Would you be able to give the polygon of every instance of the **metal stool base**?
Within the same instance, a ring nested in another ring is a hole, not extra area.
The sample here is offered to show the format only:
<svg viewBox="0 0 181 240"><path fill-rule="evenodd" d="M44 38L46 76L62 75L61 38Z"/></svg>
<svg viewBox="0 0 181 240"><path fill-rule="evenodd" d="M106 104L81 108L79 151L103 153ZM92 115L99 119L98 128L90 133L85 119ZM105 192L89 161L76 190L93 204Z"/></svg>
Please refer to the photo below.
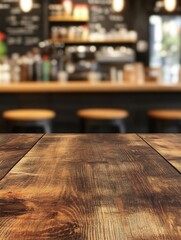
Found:
<svg viewBox="0 0 181 240"><path fill-rule="evenodd" d="M31 128L35 127L37 128L41 128L43 133L52 133L52 125L51 120L32 121L8 121L7 119L6 124L7 132L10 133L17 132L13 129L18 127L20 129L27 128Z"/></svg>
<svg viewBox="0 0 181 240"><path fill-rule="evenodd" d="M124 119L120 119L104 120L92 120L88 119L80 118L80 129L81 133L126 133L125 121ZM114 128L114 132L113 130Z"/></svg>

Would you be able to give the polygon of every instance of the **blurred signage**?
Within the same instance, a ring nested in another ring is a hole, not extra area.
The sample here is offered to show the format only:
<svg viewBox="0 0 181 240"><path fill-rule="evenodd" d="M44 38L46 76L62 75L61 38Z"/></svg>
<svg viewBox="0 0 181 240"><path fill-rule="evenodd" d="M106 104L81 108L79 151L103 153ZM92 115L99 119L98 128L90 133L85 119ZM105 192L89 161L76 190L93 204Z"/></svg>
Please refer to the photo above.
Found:
<svg viewBox="0 0 181 240"><path fill-rule="evenodd" d="M43 34L42 32L43 16L42 7L40 1L34 1L33 9L28 13L23 13L20 8L19 5L19 1L17 0L1 0L0 7L0 13L1 17L0 26L0 31L5 33L6 35L6 41L8 46L9 52L9 53L14 52L25 52L30 49L34 46L37 46L38 44L42 39Z"/></svg>
<svg viewBox="0 0 181 240"><path fill-rule="evenodd" d="M109 0L89 0L90 8L89 7L90 14L89 12L90 18L90 30L94 29L96 23L97 26L97 24L101 25L101 27L107 31L110 31L111 29L118 28L125 26L125 22L124 15L119 13L117 13L112 9L112 5Z"/></svg>

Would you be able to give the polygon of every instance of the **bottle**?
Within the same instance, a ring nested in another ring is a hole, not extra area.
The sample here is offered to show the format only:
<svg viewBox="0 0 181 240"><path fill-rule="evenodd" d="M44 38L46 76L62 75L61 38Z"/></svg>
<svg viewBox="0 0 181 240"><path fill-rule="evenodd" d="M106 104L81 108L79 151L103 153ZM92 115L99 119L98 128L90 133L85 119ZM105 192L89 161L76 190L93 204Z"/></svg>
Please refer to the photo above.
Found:
<svg viewBox="0 0 181 240"><path fill-rule="evenodd" d="M36 81L40 81L42 78L42 60L39 49L38 48L34 48L33 51L34 56L33 57L33 78L32 80Z"/></svg>
<svg viewBox="0 0 181 240"><path fill-rule="evenodd" d="M28 80L28 64L27 63L28 61L26 56L22 56L19 61L20 67L20 81L23 81L21 82L26 81Z"/></svg>
<svg viewBox="0 0 181 240"><path fill-rule="evenodd" d="M68 81L68 75L66 71L65 70L65 58L64 51L62 50L60 50L59 55L59 64L58 77L58 81L64 83Z"/></svg>
<svg viewBox="0 0 181 240"><path fill-rule="evenodd" d="M58 52L55 46L53 46L53 51L51 61L51 74L50 72L51 79L52 81L56 81L58 77Z"/></svg>
<svg viewBox="0 0 181 240"><path fill-rule="evenodd" d="M51 65L48 55L44 55L43 57L42 66L42 80L44 81L48 81L50 80L51 66Z"/></svg>
<svg viewBox="0 0 181 240"><path fill-rule="evenodd" d="M1 84L3 80L2 76L3 78L2 74L3 76L2 67L2 63L0 59L0 82Z"/></svg>
<svg viewBox="0 0 181 240"><path fill-rule="evenodd" d="M35 58L35 67L34 65L35 69L34 72L35 70L35 77L36 75L35 80L38 81L42 80L42 59L40 55L37 55Z"/></svg>
<svg viewBox="0 0 181 240"><path fill-rule="evenodd" d="M117 74L117 68L115 67L111 67L110 70L110 79L112 83L116 83L118 79Z"/></svg>
<svg viewBox="0 0 181 240"><path fill-rule="evenodd" d="M32 81L33 79L33 68L34 60L33 56L31 52L28 52L26 56L27 66L28 72L27 79L28 81Z"/></svg>
<svg viewBox="0 0 181 240"><path fill-rule="evenodd" d="M63 0L62 3L64 9L65 15L72 15L72 13L73 5L72 0Z"/></svg>
<svg viewBox="0 0 181 240"><path fill-rule="evenodd" d="M13 54L12 54L11 69L11 76L12 82L20 82L20 61L19 54L15 53Z"/></svg>
<svg viewBox="0 0 181 240"><path fill-rule="evenodd" d="M7 47L4 41L5 39L5 33L4 35L1 31L0 34L0 60L4 59L3 58L7 53Z"/></svg>
<svg viewBox="0 0 181 240"><path fill-rule="evenodd" d="M11 81L11 69L10 64L8 58L4 58L4 60L1 68L2 80L3 83L10 83Z"/></svg>
<svg viewBox="0 0 181 240"><path fill-rule="evenodd" d="M51 79L52 81L56 81L58 76L58 62L55 58L51 60Z"/></svg>

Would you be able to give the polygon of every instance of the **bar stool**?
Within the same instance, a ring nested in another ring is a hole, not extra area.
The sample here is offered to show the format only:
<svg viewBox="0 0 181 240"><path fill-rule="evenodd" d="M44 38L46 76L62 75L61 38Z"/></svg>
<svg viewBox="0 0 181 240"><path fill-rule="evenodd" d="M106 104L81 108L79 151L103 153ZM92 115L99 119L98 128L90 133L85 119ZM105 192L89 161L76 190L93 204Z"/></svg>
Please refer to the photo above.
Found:
<svg viewBox="0 0 181 240"><path fill-rule="evenodd" d="M41 128L44 133L51 133L52 131L51 124L51 120L56 116L55 112L51 110L41 109L15 109L13 110L8 110L3 112L2 116L5 121L6 121L7 127L8 132L13 132L13 131L15 127L22 128L37 127Z"/></svg>
<svg viewBox="0 0 181 240"><path fill-rule="evenodd" d="M79 117L81 125L80 124L81 130L81 132L85 133L88 132L102 132L99 130L103 129L102 130L107 132L109 128L112 131L120 133L126 133L125 120L129 115L128 111L120 109L82 109L77 112L77 116ZM90 130L94 128L98 127L98 130L94 131Z"/></svg>
<svg viewBox="0 0 181 240"><path fill-rule="evenodd" d="M180 131L181 123L181 110L175 109L162 109L158 110L149 110L147 114L149 118L149 126L150 132L165 132L166 128L167 127L169 126L173 128L174 127L176 127L178 131Z"/></svg>

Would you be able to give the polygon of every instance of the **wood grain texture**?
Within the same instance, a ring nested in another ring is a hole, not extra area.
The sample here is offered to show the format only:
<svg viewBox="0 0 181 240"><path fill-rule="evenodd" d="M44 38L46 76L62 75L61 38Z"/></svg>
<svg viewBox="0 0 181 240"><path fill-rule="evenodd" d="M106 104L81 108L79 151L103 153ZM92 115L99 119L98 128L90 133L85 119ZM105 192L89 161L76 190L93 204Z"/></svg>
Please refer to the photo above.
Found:
<svg viewBox="0 0 181 240"><path fill-rule="evenodd" d="M171 164L179 171L181 172L181 134L164 134L151 135L141 134L140 136L157 151Z"/></svg>
<svg viewBox="0 0 181 240"><path fill-rule="evenodd" d="M36 240L43 239L54 240L58 239L89 240L153 240L181 240L181 174L177 171L153 149L139 137L134 135L45 135L11 171L0 183L0 239Z"/></svg>
<svg viewBox="0 0 181 240"><path fill-rule="evenodd" d="M36 134L9 134L3 135L5 134L0 134L0 180L4 177L15 164L26 154L41 137L43 135L39 134L35 135Z"/></svg>
<svg viewBox="0 0 181 240"><path fill-rule="evenodd" d="M16 83L4 84L0 84L0 93L60 93L85 93L89 92L92 93L100 92L105 93L103 92L115 93L124 92L128 93L133 92L154 92L158 93L161 92L165 93L172 92L177 92L177 93L181 92L181 84L171 85L166 85L154 83L145 83L141 84L131 83L113 83L109 81L93 83L91 83L87 81L71 81L66 83L54 82L26 82Z"/></svg>

